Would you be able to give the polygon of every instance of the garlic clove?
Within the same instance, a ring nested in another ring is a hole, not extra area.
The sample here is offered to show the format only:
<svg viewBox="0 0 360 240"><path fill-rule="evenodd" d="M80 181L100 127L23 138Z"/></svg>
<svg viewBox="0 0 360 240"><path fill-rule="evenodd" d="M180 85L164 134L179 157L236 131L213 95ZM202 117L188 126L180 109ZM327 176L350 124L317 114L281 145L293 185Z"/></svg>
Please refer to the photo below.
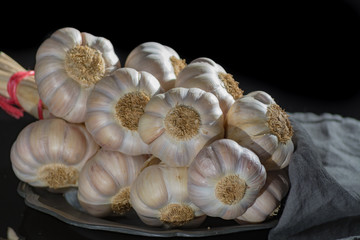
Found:
<svg viewBox="0 0 360 240"><path fill-rule="evenodd" d="M234 141L229 139L221 139L216 141L201 150L189 167L188 188L190 200L195 204L206 214L210 216L226 219L233 219L244 213L254 202L258 194L265 183L266 177L266 172L259 159L252 151L242 147Z"/></svg>
<svg viewBox="0 0 360 240"><path fill-rule="evenodd" d="M138 131L143 141L149 145L150 153L172 166L188 166L202 147L210 143L215 140L223 137L223 115L215 96L200 89L194 88L189 89L183 88L174 88L163 94L159 94L152 97L145 108L145 111L139 121L139 127Z"/></svg>
<svg viewBox="0 0 360 240"><path fill-rule="evenodd" d="M99 147L94 141L83 125L79 124L74 124L68 123L61 119L53 119L41 120L31 123L22 130L18 136L12 147L10 156L14 172L19 179L28 183L33 186L39 187L60 188L71 186L77 186L78 175L85 162L97 151Z"/></svg>

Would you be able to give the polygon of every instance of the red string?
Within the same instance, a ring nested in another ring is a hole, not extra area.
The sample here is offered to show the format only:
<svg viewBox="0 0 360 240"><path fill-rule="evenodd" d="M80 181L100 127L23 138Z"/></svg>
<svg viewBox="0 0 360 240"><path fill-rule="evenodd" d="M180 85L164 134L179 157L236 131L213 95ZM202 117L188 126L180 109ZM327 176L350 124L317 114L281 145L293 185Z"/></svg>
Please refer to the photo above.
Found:
<svg viewBox="0 0 360 240"><path fill-rule="evenodd" d="M9 95L9 98L4 97L0 95L0 108L1 108L10 115L15 118L18 119L24 115L24 111L17 98L16 93L18 84L24 79L29 76L34 76L35 72L32 70L28 71L22 71L14 73L10 78L7 85L7 91ZM42 107L42 103L40 99L37 107L39 119L43 119Z"/></svg>

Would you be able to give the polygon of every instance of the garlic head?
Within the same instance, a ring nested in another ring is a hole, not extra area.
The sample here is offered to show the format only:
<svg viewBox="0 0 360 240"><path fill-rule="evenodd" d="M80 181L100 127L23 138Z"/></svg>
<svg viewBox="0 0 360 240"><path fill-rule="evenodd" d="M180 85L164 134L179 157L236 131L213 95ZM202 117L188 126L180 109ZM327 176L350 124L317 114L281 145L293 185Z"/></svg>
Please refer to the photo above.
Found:
<svg viewBox="0 0 360 240"><path fill-rule="evenodd" d="M112 214L119 215L124 215L131 209L130 198L130 186L137 176L147 157L146 155L131 156L118 152L101 149L92 157L88 160L82 169L79 176L78 193L78 199L82 207L91 215L101 217L108 216Z"/></svg>
<svg viewBox="0 0 360 240"><path fill-rule="evenodd" d="M229 139L221 139L215 141L211 144L200 151L189 167L188 178L188 183L189 199L196 205L206 214L213 217L219 217L223 219L234 219L244 213L255 201L262 187L264 186L266 178L266 172L255 153L241 146L234 141Z"/></svg>
<svg viewBox="0 0 360 240"><path fill-rule="evenodd" d="M11 149L11 160L13 169L17 177L21 180L28 183L33 186L38 187L61 188L71 186L77 186L79 173L87 160L96 153L99 147L95 142L82 124L72 124L60 119L53 119L39 120L30 124L23 129L19 134Z"/></svg>
<svg viewBox="0 0 360 240"><path fill-rule="evenodd" d="M294 145L292 141L293 130L287 114L272 98L270 95L262 91L256 91L248 94L234 103L229 110L226 117L226 138L233 139L241 145L252 150L259 156L260 160L267 170L275 170L285 168L289 163L294 149Z"/></svg>
<svg viewBox="0 0 360 240"><path fill-rule="evenodd" d="M87 33L82 33L76 29L72 28L63 28L56 31L47 39L43 42L36 53L35 78L40 97L51 113L55 116L71 122L79 123L85 120L87 98L91 91L95 83L121 65L110 41L102 37L97 37Z"/></svg>
<svg viewBox="0 0 360 240"><path fill-rule="evenodd" d="M134 182L130 190L130 200L132 205L140 219L146 224L152 226L161 226L169 228L190 227L197 227L205 220L206 215L200 211L198 207L191 202L188 196L187 184L188 172L187 167L172 167L162 164L148 166L140 173Z"/></svg>
<svg viewBox="0 0 360 240"><path fill-rule="evenodd" d="M220 106L225 115L228 110L235 100L243 96L243 91L239 88L238 83L234 80L233 76L225 71L223 67L216 63L212 60L208 58L202 57L194 60L183 69L179 74L176 80L175 85L176 87L195 88L199 88L205 91L213 93L219 100Z"/></svg>
<svg viewBox="0 0 360 240"><path fill-rule="evenodd" d="M166 91L174 87L175 85L175 81L179 73L186 65L185 60L180 59L178 53L173 49L169 47L156 42L146 42L141 44L131 51L127 58L125 63L125 67L133 68L139 71L145 71L150 73L156 77L159 81L162 88Z"/></svg>
<svg viewBox="0 0 360 240"><path fill-rule="evenodd" d="M128 68L120 68L97 83L89 97L87 104L87 113L85 123L87 128L94 138L97 143L103 148L109 150L118 151L130 155L149 154L149 146L143 142L138 133L138 123L140 118L144 113L144 109L152 96L160 92L160 85L156 78L149 73L145 72L139 72L134 69Z"/></svg>
<svg viewBox="0 0 360 240"><path fill-rule="evenodd" d="M144 114L140 117L138 131L142 139L150 148L150 153L157 157L162 161L171 166L188 166L202 148L216 139L222 138L224 134L223 121L223 115L219 105L218 99L212 94L197 88L174 88L164 93L156 95L152 97L146 106Z"/></svg>

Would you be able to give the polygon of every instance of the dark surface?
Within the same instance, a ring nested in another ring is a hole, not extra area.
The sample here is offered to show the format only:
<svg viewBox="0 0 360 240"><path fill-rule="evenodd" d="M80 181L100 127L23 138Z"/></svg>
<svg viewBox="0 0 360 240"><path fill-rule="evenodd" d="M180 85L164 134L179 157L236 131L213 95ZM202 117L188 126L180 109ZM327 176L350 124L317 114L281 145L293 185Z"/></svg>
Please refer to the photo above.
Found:
<svg viewBox="0 0 360 240"><path fill-rule="evenodd" d="M59 28L70 26L100 36L108 38L113 44L123 66L128 53L139 44L146 41L156 41L174 48L188 62L198 57L209 57L233 74L245 93L256 90L266 90L279 105L289 112L309 112L320 113L327 112L360 119L360 91L357 83L360 78L360 36L358 32L360 28L360 4L355 0L319 1L302 0L304 1L274 1L230 4L223 1L211 4L193 6L188 2L183 2L177 6L159 5L155 11L149 10L151 6L137 3L139 5L114 6L108 3L92 5L88 8L75 9L72 5L63 3L41 6L41 11L31 4L23 4L19 6L8 6L1 16L0 49L15 59L27 69L34 69L36 50L43 40ZM68 225L52 217L25 206L22 198L16 192L18 182L11 168L9 156L11 146L21 129L34 120L29 114L19 120L13 119L0 110L0 152L2 156L0 163L0 188L2 192L0 200L0 237L5 237L8 225L26 239L99 239L105 237L111 239L139 239L132 235L108 233L81 229ZM266 239L268 231L253 231L244 233L227 235L227 239ZM215 236L206 239L219 238Z"/></svg>

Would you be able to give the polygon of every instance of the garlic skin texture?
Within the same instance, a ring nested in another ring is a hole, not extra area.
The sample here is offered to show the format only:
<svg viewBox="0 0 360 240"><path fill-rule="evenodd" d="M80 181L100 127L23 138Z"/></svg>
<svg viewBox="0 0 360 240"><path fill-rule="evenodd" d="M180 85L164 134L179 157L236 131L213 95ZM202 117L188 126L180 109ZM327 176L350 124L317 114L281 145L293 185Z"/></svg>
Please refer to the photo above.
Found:
<svg viewBox="0 0 360 240"><path fill-rule="evenodd" d="M70 122L80 123L85 121L86 107L87 99L95 83L120 66L119 60L110 41L102 37L97 37L87 33L81 32L73 28L63 28L56 31L47 39L43 42L36 53L35 78L40 97L49 110L54 116L65 119Z"/></svg>
<svg viewBox="0 0 360 240"><path fill-rule="evenodd" d="M131 156L118 152L101 149L92 157L88 160L80 172L78 188L78 200L85 211L94 216L101 217L112 215L124 215L131 209L130 198L130 186L137 176L147 157L146 155L135 156Z"/></svg>
<svg viewBox="0 0 360 240"><path fill-rule="evenodd" d="M152 96L161 91L160 85L156 78L149 73L145 72L139 72L134 69L128 68L122 68L115 71L110 75L104 78L97 83L89 97L87 105L87 113L85 123L88 130L92 135L97 143L104 149L109 150L118 151L130 155L150 154L148 145L141 140L138 131L138 125L139 119L144 112L144 108Z"/></svg>
<svg viewBox="0 0 360 240"><path fill-rule="evenodd" d="M179 55L175 50L170 47L161 44L157 42L146 42L141 44L132 50L128 56L125 63L125 67L133 68L139 71L145 71L150 73L156 77L159 81L162 88L166 91L174 87L176 78L179 73L184 67L186 65L185 60L180 59Z"/></svg>
<svg viewBox="0 0 360 240"><path fill-rule="evenodd" d="M52 118L54 119L39 120L28 125L20 132L16 140L12 146L10 156L12 164L13 170L19 179L35 187L47 187L55 189L71 186L77 186L78 182L78 176L81 169L87 160L96 153L99 147L93 140L91 136L87 131L83 124L72 124L60 119Z"/></svg>
<svg viewBox="0 0 360 240"><path fill-rule="evenodd" d="M290 187L290 183L286 169L282 169L277 171L271 171L267 172L267 177L266 182L260 193L252 206L248 208L244 214L235 219L238 223L242 224L247 223L259 223L265 221L268 217L272 215L281 204L281 200L285 197Z"/></svg>
<svg viewBox="0 0 360 240"><path fill-rule="evenodd" d="M245 212L255 201L262 187L264 186L266 178L266 172L256 155L251 151L241 146L234 141L229 139L222 139L217 140L207 147L203 148L189 167L188 178L188 185L189 197L193 203L199 207L207 216L218 217L228 220L237 218Z"/></svg>
<svg viewBox="0 0 360 240"><path fill-rule="evenodd" d="M226 138L233 139L241 145L250 149L258 155L260 160L267 170L277 170L288 166L294 149L294 145L292 141L293 131L291 124L285 111L280 108L275 102L270 95L262 91L256 91L248 94L234 103L229 110L226 117Z"/></svg>
<svg viewBox="0 0 360 240"><path fill-rule="evenodd" d="M160 164L148 166L138 176L131 186L130 195L130 200L132 205L140 219L147 225L152 226L169 228L192 227L197 227L205 220L206 216L202 211L190 201L187 188L188 170L184 167L171 167L161 163Z"/></svg>
<svg viewBox="0 0 360 240"><path fill-rule="evenodd" d="M186 166L190 165L192 161L200 150L206 145L224 136L223 115L219 105L218 99L212 94L197 88L174 88L164 93L153 96L145 107L145 111L139 121L139 127L138 131L143 141L150 146L150 153L162 161L171 166Z"/></svg>
<svg viewBox="0 0 360 240"><path fill-rule="evenodd" d="M194 60L183 69L179 74L176 80L175 85L176 87L195 88L199 88L205 91L213 93L219 100L220 106L224 114L225 115L235 100L243 96L243 91L238 87L238 83L233 79L232 75L227 73L222 66L216 63L210 58L201 57Z"/></svg>

